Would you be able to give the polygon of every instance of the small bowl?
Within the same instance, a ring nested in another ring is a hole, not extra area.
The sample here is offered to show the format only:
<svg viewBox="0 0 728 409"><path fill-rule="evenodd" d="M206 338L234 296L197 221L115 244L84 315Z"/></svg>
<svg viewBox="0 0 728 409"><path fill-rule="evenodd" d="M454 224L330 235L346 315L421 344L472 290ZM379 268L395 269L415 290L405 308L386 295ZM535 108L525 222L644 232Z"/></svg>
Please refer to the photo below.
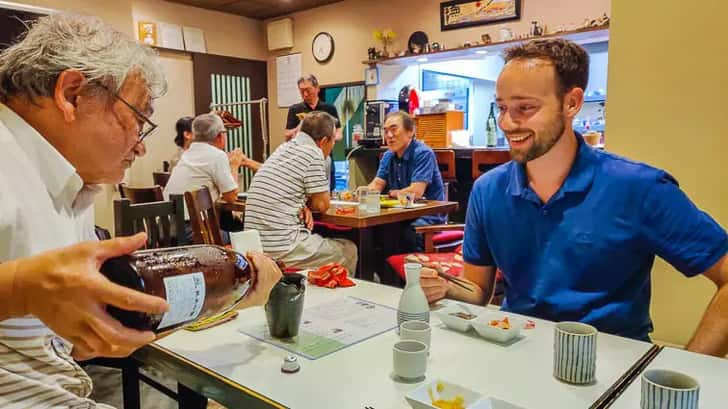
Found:
<svg viewBox="0 0 728 409"><path fill-rule="evenodd" d="M463 406L468 409L483 408L488 408L491 406L482 406L478 403L484 398L481 394L461 386L437 379L433 381L425 384L409 393L405 397L406 400L413 409L438 409L432 403L428 390L430 390L436 399L452 400L459 396L463 398ZM442 392L437 393L437 386L439 383L442 388Z"/></svg>
<svg viewBox="0 0 728 409"><path fill-rule="evenodd" d="M467 314L464 310L456 305L452 305L444 308L433 313L449 328L461 332L467 332L470 328L473 321L477 320L477 316L471 319L466 319L452 314Z"/></svg>
<svg viewBox="0 0 728 409"><path fill-rule="evenodd" d="M481 337L499 343L506 343L519 336L526 322L524 319L501 312L486 312L472 322L472 326ZM507 317L510 324L510 329L505 329L495 326L491 326L490 322L494 320L502 320Z"/></svg>

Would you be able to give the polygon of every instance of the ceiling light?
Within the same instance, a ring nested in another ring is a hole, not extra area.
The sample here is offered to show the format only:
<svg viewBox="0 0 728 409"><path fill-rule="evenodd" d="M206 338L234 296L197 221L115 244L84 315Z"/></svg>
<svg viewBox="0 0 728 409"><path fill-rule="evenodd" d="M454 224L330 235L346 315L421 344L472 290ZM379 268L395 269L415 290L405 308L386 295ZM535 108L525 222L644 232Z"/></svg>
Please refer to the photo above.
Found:
<svg viewBox="0 0 728 409"><path fill-rule="evenodd" d="M420 57L415 60L418 62L423 63L428 61L429 60L425 57Z"/></svg>
<svg viewBox="0 0 728 409"><path fill-rule="evenodd" d="M486 50L478 50L474 52L477 54L484 55L488 53L488 51Z"/></svg>

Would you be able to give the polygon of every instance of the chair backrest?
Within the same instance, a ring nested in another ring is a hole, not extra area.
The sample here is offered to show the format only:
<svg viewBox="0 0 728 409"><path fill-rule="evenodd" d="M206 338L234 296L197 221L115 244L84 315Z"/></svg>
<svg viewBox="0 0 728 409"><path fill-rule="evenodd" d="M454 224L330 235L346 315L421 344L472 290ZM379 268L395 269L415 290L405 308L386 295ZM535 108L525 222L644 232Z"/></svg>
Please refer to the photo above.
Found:
<svg viewBox="0 0 728 409"><path fill-rule="evenodd" d="M182 195L170 195L170 200L147 203L132 204L128 198L114 199L115 236L129 236L144 231L148 234L146 248L155 248L172 247L186 243L184 237L184 205Z"/></svg>
<svg viewBox="0 0 728 409"><path fill-rule="evenodd" d="M120 198L125 198L130 200L131 204L147 203L164 201L163 191L161 186L157 185L149 187L130 187L123 183L119 184Z"/></svg>
<svg viewBox="0 0 728 409"><path fill-rule="evenodd" d="M244 254L249 251L262 252L263 249L259 231L253 229L236 232L230 232L230 238L233 249L239 253Z"/></svg>
<svg viewBox="0 0 728 409"><path fill-rule="evenodd" d="M169 179L171 174L168 172L153 172L153 182L154 184L162 187L162 188L166 187L166 185Z"/></svg>
<svg viewBox="0 0 728 409"><path fill-rule="evenodd" d="M455 152L452 150L434 150L438 166L442 176L443 180L448 181L453 181L457 179L456 173L455 160Z"/></svg>
<svg viewBox="0 0 728 409"><path fill-rule="evenodd" d="M472 153L472 177L474 181L481 175L492 168L511 160L509 150L474 150Z"/></svg>
<svg viewBox="0 0 728 409"><path fill-rule="evenodd" d="M224 245L220 229L219 219L216 208L208 188L205 186L198 190L185 192L184 195L190 220L190 224L192 229L192 239L194 244L209 244Z"/></svg>

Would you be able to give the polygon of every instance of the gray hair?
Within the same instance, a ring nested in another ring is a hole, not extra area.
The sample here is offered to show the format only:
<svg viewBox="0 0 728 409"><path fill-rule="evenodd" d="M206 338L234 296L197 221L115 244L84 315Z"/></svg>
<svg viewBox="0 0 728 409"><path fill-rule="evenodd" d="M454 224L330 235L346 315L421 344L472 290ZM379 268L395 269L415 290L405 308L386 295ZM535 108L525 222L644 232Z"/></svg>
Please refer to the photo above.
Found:
<svg viewBox="0 0 728 409"><path fill-rule="evenodd" d="M138 72L144 79L153 99L166 93L167 86L161 66L158 61L156 52L149 47L139 43L95 17L69 13L55 13L38 19L29 29L22 40L0 53L0 101L6 101L13 96L26 96L32 101L39 97L51 97L54 93L56 80L63 71L74 70L83 74L90 85L96 85L97 91L101 92L100 85L115 92L119 91L126 77L133 72Z"/></svg>
<svg viewBox="0 0 728 409"><path fill-rule="evenodd" d="M218 135L220 133L225 131L225 127L222 119L216 114L206 113L208 114L202 114L198 116L193 120L192 124L193 140L196 142L203 142L210 143L214 141Z"/></svg>
<svg viewBox="0 0 728 409"><path fill-rule="evenodd" d="M318 87L319 85L318 79L312 74L308 74L308 75L303 76L298 79L297 84L299 87L301 83L306 81L311 82L311 83L314 87Z"/></svg>
<svg viewBox="0 0 728 409"><path fill-rule="evenodd" d="M331 115L322 111L312 111L304 117L301 126L301 132L302 132L310 136L313 140L317 142L325 137L333 138L335 136L336 128L336 119Z"/></svg>

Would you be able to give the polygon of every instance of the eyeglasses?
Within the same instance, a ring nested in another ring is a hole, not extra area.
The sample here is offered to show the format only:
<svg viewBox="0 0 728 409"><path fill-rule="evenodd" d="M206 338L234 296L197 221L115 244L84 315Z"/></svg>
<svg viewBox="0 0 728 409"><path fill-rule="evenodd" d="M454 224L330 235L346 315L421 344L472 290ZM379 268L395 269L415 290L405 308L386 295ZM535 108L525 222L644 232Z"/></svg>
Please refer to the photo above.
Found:
<svg viewBox="0 0 728 409"><path fill-rule="evenodd" d="M158 125L153 122L145 115L136 108L130 103L124 99L117 93L113 91L101 83L101 87L108 91L110 93L117 99L129 108L136 115L139 120L139 130L137 143L140 143L154 131L157 129Z"/></svg>

